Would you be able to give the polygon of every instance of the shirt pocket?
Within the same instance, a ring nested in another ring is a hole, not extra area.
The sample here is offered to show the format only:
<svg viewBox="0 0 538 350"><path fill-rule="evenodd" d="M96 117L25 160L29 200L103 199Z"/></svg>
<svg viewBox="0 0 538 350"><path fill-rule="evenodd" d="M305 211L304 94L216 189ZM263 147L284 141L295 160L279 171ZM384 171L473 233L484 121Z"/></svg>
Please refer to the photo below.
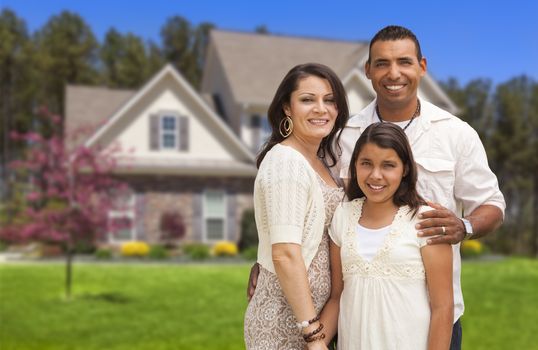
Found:
<svg viewBox="0 0 538 350"><path fill-rule="evenodd" d="M415 161L417 165L418 173L418 193L427 200L438 203L446 207L450 207L450 203L454 201L453 189L455 180L455 162L447 160L432 158L416 158Z"/></svg>

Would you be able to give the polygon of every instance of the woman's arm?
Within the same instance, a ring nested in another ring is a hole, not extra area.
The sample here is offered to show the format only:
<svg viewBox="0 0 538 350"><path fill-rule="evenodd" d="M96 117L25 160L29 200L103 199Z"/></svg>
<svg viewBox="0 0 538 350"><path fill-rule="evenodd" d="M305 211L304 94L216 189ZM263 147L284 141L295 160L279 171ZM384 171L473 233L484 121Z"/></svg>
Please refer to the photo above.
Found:
<svg viewBox="0 0 538 350"><path fill-rule="evenodd" d="M428 341L428 350L448 350L450 346L453 323L454 302L453 301L453 285L452 274L453 270L452 261L452 246L448 244L440 244L438 245L427 245L421 248L422 259L425 267L428 292L429 292L431 314Z"/></svg>
<svg viewBox="0 0 538 350"><path fill-rule="evenodd" d="M331 279L331 294L321 313L321 322L324 324L326 337L325 341L327 345L338 331L338 321L340 297L343 289L343 280L340 251L340 247L338 246L331 240L330 243L330 257Z"/></svg>
<svg viewBox="0 0 538 350"><path fill-rule="evenodd" d="M302 257L300 245L291 243L277 243L272 245L272 260L283 292L298 322L312 319L317 316L312 298L308 280L306 268ZM319 340L313 342L307 343L309 349L327 349L323 340ZM302 329L304 335L315 330L320 326L320 322L317 321ZM318 334L325 333L324 329Z"/></svg>

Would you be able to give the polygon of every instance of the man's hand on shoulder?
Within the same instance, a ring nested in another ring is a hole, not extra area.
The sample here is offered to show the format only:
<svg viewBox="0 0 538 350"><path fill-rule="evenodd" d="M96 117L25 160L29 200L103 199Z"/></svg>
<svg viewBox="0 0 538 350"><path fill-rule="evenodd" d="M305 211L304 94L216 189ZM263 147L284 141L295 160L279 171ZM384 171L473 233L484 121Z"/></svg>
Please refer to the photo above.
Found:
<svg viewBox="0 0 538 350"><path fill-rule="evenodd" d="M416 226L418 230L418 237L432 237L428 239L428 244L456 244L462 241L465 237L465 228L463 222L452 212L446 208L436 203L428 202L428 205L434 209L419 214L420 221Z"/></svg>

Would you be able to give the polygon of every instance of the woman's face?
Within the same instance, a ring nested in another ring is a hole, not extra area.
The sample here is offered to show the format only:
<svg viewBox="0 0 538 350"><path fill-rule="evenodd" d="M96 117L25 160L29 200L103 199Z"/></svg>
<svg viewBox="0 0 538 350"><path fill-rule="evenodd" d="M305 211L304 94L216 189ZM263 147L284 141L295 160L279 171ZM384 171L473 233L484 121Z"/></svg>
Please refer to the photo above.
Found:
<svg viewBox="0 0 538 350"><path fill-rule="evenodd" d="M293 120L293 131L290 137L294 137L304 140L319 142L331 132L334 126L338 112L332 89L328 80L314 76L308 76L299 81L297 89L292 92L289 105L284 106L284 112Z"/></svg>
<svg viewBox="0 0 538 350"><path fill-rule="evenodd" d="M390 148L382 148L372 143L366 143L362 148L359 154L355 165L356 167L358 185L368 200L374 203L385 203L389 201L392 203L394 194L399 187L404 175L404 166L396 151Z"/></svg>

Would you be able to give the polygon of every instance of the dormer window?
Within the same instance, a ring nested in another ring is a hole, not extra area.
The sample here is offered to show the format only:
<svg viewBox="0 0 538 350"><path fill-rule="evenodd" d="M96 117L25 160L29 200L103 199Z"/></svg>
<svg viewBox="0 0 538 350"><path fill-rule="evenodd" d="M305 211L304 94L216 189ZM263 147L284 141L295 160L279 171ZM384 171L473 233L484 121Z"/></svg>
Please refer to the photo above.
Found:
<svg viewBox="0 0 538 350"><path fill-rule="evenodd" d="M155 151L163 150L172 151L176 150L181 151L188 151L189 147L189 118L186 116L180 115L174 112L164 112L150 116L150 150Z"/></svg>
<svg viewBox="0 0 538 350"><path fill-rule="evenodd" d="M177 139L178 135L177 128L177 117L173 116L165 116L167 115L161 117L160 124L161 124L160 133L160 141L161 149L177 149Z"/></svg>

